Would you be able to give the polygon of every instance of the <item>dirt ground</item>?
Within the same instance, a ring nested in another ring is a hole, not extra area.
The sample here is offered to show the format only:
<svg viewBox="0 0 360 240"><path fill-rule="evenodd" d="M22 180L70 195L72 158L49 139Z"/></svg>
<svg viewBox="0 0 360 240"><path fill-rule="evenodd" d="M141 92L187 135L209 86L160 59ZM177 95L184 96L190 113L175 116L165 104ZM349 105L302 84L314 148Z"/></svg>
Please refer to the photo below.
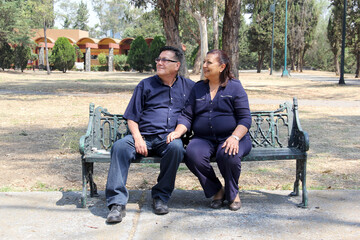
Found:
<svg viewBox="0 0 360 240"><path fill-rule="evenodd" d="M127 73L114 72L114 73L54 72L49 76L44 72L27 71L23 73L11 71L0 72L0 191L24 191L81 190L81 162L78 150L78 142L81 135L85 134L88 121L88 107L91 102L107 108L111 113L123 113L131 96L132 91L138 82L151 74ZM299 108L302 127L310 134L310 146L307 173L308 189L360 189L360 132L359 127L360 109L359 84L350 84L340 86L332 82L309 81L292 78L281 78L277 76L270 76L266 73L240 73L240 78L249 96L251 110L273 110L285 101L290 101L296 96L299 100ZM243 162L240 189L291 189L295 175L295 161L268 161L266 162ZM132 164L128 180L128 189L150 189L155 183L160 168L155 164ZM176 189L201 189L197 180L182 163L177 174ZM104 190L109 164L95 164L95 180L100 190ZM303 73L334 77L334 73L312 71ZM196 82L200 76L190 76Z"/></svg>

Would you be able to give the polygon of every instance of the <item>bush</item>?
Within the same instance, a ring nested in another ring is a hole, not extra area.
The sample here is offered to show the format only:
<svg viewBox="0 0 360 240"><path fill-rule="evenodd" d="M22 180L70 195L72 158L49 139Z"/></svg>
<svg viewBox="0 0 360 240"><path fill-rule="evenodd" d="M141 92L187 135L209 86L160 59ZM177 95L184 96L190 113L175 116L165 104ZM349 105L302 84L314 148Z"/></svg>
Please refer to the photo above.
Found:
<svg viewBox="0 0 360 240"><path fill-rule="evenodd" d="M20 68L22 72L27 66L28 60L30 60L32 52L31 53L31 49L29 46L17 45L14 51L15 59L15 66Z"/></svg>
<svg viewBox="0 0 360 240"><path fill-rule="evenodd" d="M138 36L131 44L130 49L128 57L128 62L130 65L130 67L137 71L142 72L143 72L146 67L146 66L150 64L149 57L149 49L147 44L145 40L142 36Z"/></svg>
<svg viewBox="0 0 360 240"><path fill-rule="evenodd" d="M70 43L68 39L64 37L59 37L56 41L51 54L50 59L50 63L53 64L55 69L59 69L65 73L68 69L72 69L75 63L76 54L75 49Z"/></svg>
<svg viewBox="0 0 360 240"><path fill-rule="evenodd" d="M107 58L106 54L104 53L100 53L98 56L98 60L101 65L106 65L108 61Z"/></svg>
<svg viewBox="0 0 360 240"><path fill-rule="evenodd" d="M1 43L0 41L0 66L3 70L5 69L9 69L13 63L13 51L9 44L5 42Z"/></svg>
<svg viewBox="0 0 360 240"><path fill-rule="evenodd" d="M160 53L160 49L165 46L165 38L162 36L156 36L151 43L150 48L150 62L153 69L156 70L156 64L154 60L158 57Z"/></svg>
<svg viewBox="0 0 360 240"><path fill-rule="evenodd" d="M108 71L108 66L106 65L92 65L91 67L91 71Z"/></svg>
<svg viewBox="0 0 360 240"><path fill-rule="evenodd" d="M116 70L121 71L125 70L127 63L127 59L129 58L125 55L123 54L121 55L115 55L114 58L114 65Z"/></svg>

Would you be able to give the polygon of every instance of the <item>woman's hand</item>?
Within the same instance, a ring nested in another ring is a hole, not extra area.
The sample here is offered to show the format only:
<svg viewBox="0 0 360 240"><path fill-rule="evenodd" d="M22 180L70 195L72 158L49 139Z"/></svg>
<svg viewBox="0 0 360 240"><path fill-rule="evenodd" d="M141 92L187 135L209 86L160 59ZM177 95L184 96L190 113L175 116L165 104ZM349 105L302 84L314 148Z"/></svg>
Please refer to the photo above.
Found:
<svg viewBox="0 0 360 240"><path fill-rule="evenodd" d="M229 153L229 155L234 155L238 154L239 148L239 140L236 139L232 136L228 137L222 146L222 148L225 148L225 153Z"/></svg>

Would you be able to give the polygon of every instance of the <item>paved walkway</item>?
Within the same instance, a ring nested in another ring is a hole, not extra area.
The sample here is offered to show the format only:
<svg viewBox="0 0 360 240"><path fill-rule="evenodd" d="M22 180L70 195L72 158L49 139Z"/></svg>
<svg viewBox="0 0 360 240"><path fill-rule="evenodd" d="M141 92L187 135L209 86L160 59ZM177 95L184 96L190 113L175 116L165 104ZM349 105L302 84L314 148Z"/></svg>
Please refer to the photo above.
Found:
<svg viewBox="0 0 360 240"><path fill-rule="evenodd" d="M129 203L127 207L127 215L120 224L109 225L105 222L108 211L105 205L104 193L100 192L100 197L91 200L87 209L79 208L80 192L38 192L0 193L0 239L127 239L131 240L156 239L218 239L317 239L359 239L360 233L360 191L337 190L329 191L309 191L309 208L303 210L295 205L301 201L301 197L292 198L287 196L290 191L244 191L240 194L243 206L238 212L232 212L226 208L214 210L207 207L211 200L204 198L202 191L192 191L176 190L169 204L171 213L163 216L159 216L152 213L150 191L131 191Z"/></svg>

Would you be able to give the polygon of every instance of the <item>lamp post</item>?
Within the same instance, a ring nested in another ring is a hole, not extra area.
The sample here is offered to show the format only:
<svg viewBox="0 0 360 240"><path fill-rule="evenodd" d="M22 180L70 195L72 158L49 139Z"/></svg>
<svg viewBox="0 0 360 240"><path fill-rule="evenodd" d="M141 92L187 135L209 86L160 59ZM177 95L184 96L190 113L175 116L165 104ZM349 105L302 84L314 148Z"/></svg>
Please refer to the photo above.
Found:
<svg viewBox="0 0 360 240"><path fill-rule="evenodd" d="M275 8L276 0L274 0L274 5L273 3L270 7L270 12L273 13L273 17L272 30L272 38L271 55L271 62L270 75L272 75L273 67L273 56L274 40L274 30L275 14Z"/></svg>
<svg viewBox="0 0 360 240"><path fill-rule="evenodd" d="M282 75L282 77L288 77L289 75L288 71L287 70L287 13L288 5L288 1L286 0L286 4L285 21L285 48L284 63L284 67Z"/></svg>
<svg viewBox="0 0 360 240"><path fill-rule="evenodd" d="M341 57L341 65L340 74L339 85L345 85L344 76L344 67L345 49L345 45L346 27L346 18L347 4L347 0L344 0L344 9L343 14L342 39Z"/></svg>

